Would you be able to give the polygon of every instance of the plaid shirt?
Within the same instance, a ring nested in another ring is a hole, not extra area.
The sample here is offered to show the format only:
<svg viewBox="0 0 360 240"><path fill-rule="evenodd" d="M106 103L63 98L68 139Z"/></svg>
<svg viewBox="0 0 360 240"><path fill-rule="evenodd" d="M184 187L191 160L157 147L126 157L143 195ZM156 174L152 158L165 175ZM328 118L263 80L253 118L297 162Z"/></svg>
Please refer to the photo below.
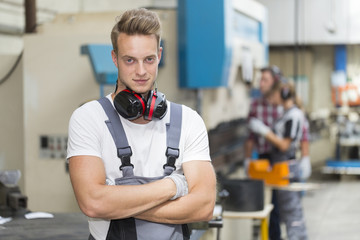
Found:
<svg viewBox="0 0 360 240"><path fill-rule="evenodd" d="M250 110L248 118L248 120L252 117L256 118L260 120L266 125L272 128L275 122L283 113L283 108L280 106L270 104L266 99L262 98L258 98L253 100L250 106ZM253 140L259 154L269 153L271 150L271 143L267 142L265 138L261 136L259 136L250 131L249 138Z"/></svg>
<svg viewBox="0 0 360 240"><path fill-rule="evenodd" d="M275 122L283 113L283 107L279 105L275 105L271 104L264 98L261 97L253 100L250 106L250 111L248 117L248 121L252 116L262 121L266 125L272 129ZM263 137L257 135L250 131L248 138L253 140L257 149L258 154L270 153L272 147L270 143ZM305 117L305 124L303 125L301 141L309 141L309 126L307 121Z"/></svg>

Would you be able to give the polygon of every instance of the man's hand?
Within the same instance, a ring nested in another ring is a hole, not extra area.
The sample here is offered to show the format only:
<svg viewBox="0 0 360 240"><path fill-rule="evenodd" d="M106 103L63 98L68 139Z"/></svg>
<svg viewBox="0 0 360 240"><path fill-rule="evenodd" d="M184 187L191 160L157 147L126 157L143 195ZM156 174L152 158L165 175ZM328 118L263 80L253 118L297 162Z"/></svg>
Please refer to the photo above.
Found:
<svg viewBox="0 0 360 240"><path fill-rule="evenodd" d="M170 175L165 177L165 178L169 178L175 183L177 191L176 190L176 195L175 195L169 200L174 200L180 197L184 196L188 194L188 184L184 175L174 172Z"/></svg>
<svg viewBox="0 0 360 240"><path fill-rule="evenodd" d="M179 224L203 221L209 221L213 216L213 211L216 198L216 176L213 168L211 162L207 161L195 161L197 160L183 163L183 168L188 184L189 193L185 196L179 198L174 201L168 201L163 204L153 208L138 215L134 218L155 222L175 224Z"/></svg>
<svg viewBox="0 0 360 240"><path fill-rule="evenodd" d="M249 177L249 166L251 161L254 161L250 158L246 158L244 161L244 170L245 176Z"/></svg>
<svg viewBox="0 0 360 240"><path fill-rule="evenodd" d="M263 122L256 118L251 118L248 125L250 130L259 135L264 136L271 131L271 129L263 123Z"/></svg>
<svg viewBox="0 0 360 240"><path fill-rule="evenodd" d="M311 175L312 169L311 165L310 158L309 156L303 156L300 160L299 166L301 174L300 173L300 177L303 181L304 180L308 179Z"/></svg>

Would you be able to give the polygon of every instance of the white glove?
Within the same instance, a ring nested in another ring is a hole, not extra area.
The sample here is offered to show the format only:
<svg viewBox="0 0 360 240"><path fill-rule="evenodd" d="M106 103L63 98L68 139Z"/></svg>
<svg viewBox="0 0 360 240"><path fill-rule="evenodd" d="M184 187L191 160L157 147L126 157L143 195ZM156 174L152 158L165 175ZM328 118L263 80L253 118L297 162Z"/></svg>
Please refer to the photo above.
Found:
<svg viewBox="0 0 360 240"><path fill-rule="evenodd" d="M249 125L249 129L253 132L259 135L264 136L269 132L271 131L271 129L263 123L263 122L256 118L250 118Z"/></svg>
<svg viewBox="0 0 360 240"><path fill-rule="evenodd" d="M305 180L309 178L311 174L312 170L310 159L310 157L309 156L305 156L300 159L299 167L300 171L300 178L303 180Z"/></svg>
<svg viewBox="0 0 360 240"><path fill-rule="evenodd" d="M174 200L180 197L184 196L188 194L188 185L185 176L181 174L173 172L171 175L165 177L165 178L169 178L175 183L177 191L175 195L169 200Z"/></svg>
<svg viewBox="0 0 360 240"><path fill-rule="evenodd" d="M250 158L246 158L244 161L244 172L246 177L249 177L249 173L248 173L250 162L253 160Z"/></svg>

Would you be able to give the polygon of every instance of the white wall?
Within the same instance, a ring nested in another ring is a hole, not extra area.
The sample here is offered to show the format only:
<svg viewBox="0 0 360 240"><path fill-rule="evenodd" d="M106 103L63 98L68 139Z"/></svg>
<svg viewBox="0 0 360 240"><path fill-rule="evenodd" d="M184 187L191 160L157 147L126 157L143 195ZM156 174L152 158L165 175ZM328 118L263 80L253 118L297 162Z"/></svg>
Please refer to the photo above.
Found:
<svg viewBox="0 0 360 240"><path fill-rule="evenodd" d="M7 81L3 82L0 86L0 142L0 171L7 170L13 170L18 169L24 174L24 140L23 109L23 82L22 84L23 74L22 69L23 61L21 61L13 73ZM3 78L5 75L14 64L18 56L16 55L0 55L0 78ZM21 190L24 190L24 177L23 175L19 182Z"/></svg>
<svg viewBox="0 0 360 240"><path fill-rule="evenodd" d="M44 135L67 135L68 122L73 110L86 101L99 98L99 88L94 79L90 63L87 57L80 54L80 45L87 43L110 43L109 32L113 23L115 14L107 15L100 14L97 16L92 14L88 16L79 16L68 21L69 15L62 16L53 24L49 24L40 29L38 34L26 35L24 39L25 52L24 57L24 79L25 149L25 187L29 200L29 208L33 211L50 211L54 212L79 211L73 194L68 175L65 171L65 159L52 159L40 158L39 147L39 136ZM79 24L83 27L78 28Z"/></svg>

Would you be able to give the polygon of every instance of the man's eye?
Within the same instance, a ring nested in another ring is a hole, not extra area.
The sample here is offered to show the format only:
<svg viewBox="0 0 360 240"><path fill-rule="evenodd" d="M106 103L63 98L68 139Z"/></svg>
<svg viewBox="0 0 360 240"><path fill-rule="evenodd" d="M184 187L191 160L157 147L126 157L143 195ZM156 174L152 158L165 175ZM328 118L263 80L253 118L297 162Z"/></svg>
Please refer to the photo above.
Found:
<svg viewBox="0 0 360 240"><path fill-rule="evenodd" d="M155 62L153 61L156 60L152 57L150 57L145 60L149 63Z"/></svg>
<svg viewBox="0 0 360 240"><path fill-rule="evenodd" d="M135 61L132 59L126 59L126 63L133 63Z"/></svg>

